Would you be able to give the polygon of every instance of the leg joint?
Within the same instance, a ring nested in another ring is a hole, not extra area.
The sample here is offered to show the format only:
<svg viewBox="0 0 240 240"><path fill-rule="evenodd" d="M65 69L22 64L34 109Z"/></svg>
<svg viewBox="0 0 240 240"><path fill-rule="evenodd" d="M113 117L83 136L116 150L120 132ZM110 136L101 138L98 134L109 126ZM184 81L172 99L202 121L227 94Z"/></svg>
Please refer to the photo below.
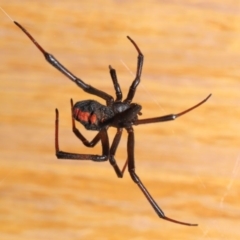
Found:
<svg viewBox="0 0 240 240"><path fill-rule="evenodd" d="M140 180L138 176L137 175L134 170L129 170L130 175L133 181L137 184L141 181Z"/></svg>

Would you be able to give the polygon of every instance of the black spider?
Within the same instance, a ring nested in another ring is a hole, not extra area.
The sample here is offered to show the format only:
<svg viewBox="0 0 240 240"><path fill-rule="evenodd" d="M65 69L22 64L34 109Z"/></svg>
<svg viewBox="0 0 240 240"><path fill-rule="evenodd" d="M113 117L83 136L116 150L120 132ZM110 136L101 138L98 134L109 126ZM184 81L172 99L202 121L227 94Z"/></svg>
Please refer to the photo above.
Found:
<svg viewBox="0 0 240 240"><path fill-rule="evenodd" d="M82 154L71 153L59 150L58 137L58 128L59 116L57 108L56 111L55 134L55 145L57 158L64 159L91 160L99 162L108 160L114 169L118 177L122 179L126 166L128 166L128 170L132 179L139 187L159 217L175 223L191 226L197 226L197 224L193 224L182 222L166 217L164 213L151 196L137 175L135 171L134 146L134 134L133 125L137 125L174 120L178 117L196 108L208 100L211 94L201 102L186 110L177 114L171 114L158 117L143 119L138 119L138 115L141 115L141 105L132 102L137 87L140 81L144 57L136 43L128 36L128 38L137 50L138 54L137 69L135 78L130 87L126 99L122 101L122 93L117 78L115 69L109 66L111 76L116 94L116 99L106 93L87 84L67 70L54 56L46 52L26 30L18 23L14 21L14 22L31 40L43 54L48 62L60 71L87 93L95 95L105 100L106 100L106 106L99 103L99 102L92 100L79 101L73 105L73 101L71 99L72 119L72 129L75 134L83 143L86 147L94 147L100 140L102 145L102 155ZM127 160L122 169L119 168L115 159L115 154L121 138L123 129L126 129L128 134L127 147ZM88 141L75 126L75 119L84 125L86 129L99 131L93 139L92 141ZM110 147L109 140L107 131L109 127L114 127L118 130Z"/></svg>

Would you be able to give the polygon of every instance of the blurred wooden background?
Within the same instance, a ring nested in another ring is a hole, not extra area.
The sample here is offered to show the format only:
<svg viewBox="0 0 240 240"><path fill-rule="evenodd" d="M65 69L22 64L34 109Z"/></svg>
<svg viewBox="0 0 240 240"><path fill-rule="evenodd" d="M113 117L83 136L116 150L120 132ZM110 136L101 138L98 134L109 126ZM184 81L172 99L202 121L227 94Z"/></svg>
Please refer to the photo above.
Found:
<svg viewBox="0 0 240 240"><path fill-rule="evenodd" d="M87 83L115 95L108 70L109 63L116 68L120 84L125 95L131 83L136 68L137 52L125 36L130 35L137 43L145 56L142 80L134 100L143 106L143 118L180 112L204 99L210 93L214 94L204 105L175 121L136 127L136 157L137 173L167 216L180 220L199 224L199 227L187 227L164 221L158 218L138 188L131 180L127 171L123 179L118 179L108 162L98 163L83 161L58 161L54 152L54 131L55 107L60 110L60 146L62 150L83 153L96 153L101 151L99 146L93 149L86 149L71 132L70 99L79 100L95 98L86 94L47 63L42 55L20 30L1 12L0 17L1 26L0 35L0 92L0 137L0 239L8 240L85 239L130 239L135 240L152 239L240 239L239 221L240 217L239 195L240 175L240 2L236 0L205 0L115 1L104 0L98 1L33 1L1 0L1 7L15 20L21 23L47 51L53 54L69 69ZM126 158L126 133L117 152L118 161L121 166ZM91 139L95 133L84 130L79 126L87 138ZM116 130L112 129L110 133L111 140Z"/></svg>

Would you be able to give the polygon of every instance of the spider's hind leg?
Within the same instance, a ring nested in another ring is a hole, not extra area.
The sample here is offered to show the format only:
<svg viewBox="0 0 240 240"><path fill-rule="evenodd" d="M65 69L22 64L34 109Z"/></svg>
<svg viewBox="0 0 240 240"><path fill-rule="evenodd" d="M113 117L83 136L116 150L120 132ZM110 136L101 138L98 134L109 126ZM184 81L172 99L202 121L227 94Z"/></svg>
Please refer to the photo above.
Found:
<svg viewBox="0 0 240 240"><path fill-rule="evenodd" d="M55 149L57 158L62 159L83 160L90 160L99 162L103 161L107 161L109 158L109 141L106 129L105 128L101 129L91 142L90 142L84 138L82 134L76 129L75 133L77 137L80 136L79 138L80 140L84 139L86 140L81 142L83 142L85 146L91 147L97 145L95 144L101 140L102 146L102 155L84 154L73 153L62 151L59 150L59 142L58 138L59 134L59 114L58 109L56 109L55 130Z"/></svg>

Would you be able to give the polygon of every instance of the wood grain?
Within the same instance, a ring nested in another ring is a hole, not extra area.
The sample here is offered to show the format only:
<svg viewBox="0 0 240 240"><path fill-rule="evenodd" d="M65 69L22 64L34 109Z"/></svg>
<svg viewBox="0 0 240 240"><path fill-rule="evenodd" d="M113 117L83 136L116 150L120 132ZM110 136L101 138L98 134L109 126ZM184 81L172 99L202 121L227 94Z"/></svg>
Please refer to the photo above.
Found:
<svg viewBox="0 0 240 240"><path fill-rule="evenodd" d="M180 112L205 98L210 93L214 94L209 101L199 108L175 121L136 127L136 157L137 173L167 216L184 221L198 223L199 227L187 227L169 223L158 218L126 171L124 179L118 179L108 162L99 164L85 161L58 161L54 153L54 111L57 106L60 113L60 146L62 150L84 153L96 153L101 151L100 146L86 150L71 132L70 99L79 100L95 98L86 94L48 64L40 53L26 37L4 14L0 14L1 26L0 47L1 51L0 64L1 79L0 94L1 135L0 156L0 239L36 240L57 239L153 239L240 239L239 221L240 215L239 199L240 177L239 171L240 115L240 4L238 0L182 1L116 1L102 0L95 3L91 1L31 1L1 0L1 7L13 18L22 24L41 44L45 49L53 54L68 68L87 83L115 95L108 71L109 64L116 68L120 84L125 95L133 79L136 66L137 53L125 35L130 35L138 44L145 56L143 75L135 100L143 106L143 117L151 117ZM115 157L122 166L126 158L126 133ZM91 139L95 133L86 131L79 126L87 138ZM115 132L113 128L109 133L112 140Z"/></svg>

